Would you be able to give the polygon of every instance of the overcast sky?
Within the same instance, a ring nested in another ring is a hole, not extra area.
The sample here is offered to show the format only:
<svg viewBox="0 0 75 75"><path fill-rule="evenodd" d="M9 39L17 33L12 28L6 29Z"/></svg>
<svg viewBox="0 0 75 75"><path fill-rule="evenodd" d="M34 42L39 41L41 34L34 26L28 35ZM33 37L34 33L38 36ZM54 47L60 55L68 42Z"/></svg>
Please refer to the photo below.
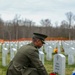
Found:
<svg viewBox="0 0 75 75"><path fill-rule="evenodd" d="M21 16L19 17L25 19L26 18L31 20L35 22L37 23L35 24L40 24L40 20L43 19L47 19L47 18L51 20L52 22L53 23L58 22L59 24L62 20L66 19L66 17L65 13L71 11L74 15L75 13L75 0L0 0L0 14L2 19L5 20L12 20L14 18L15 14L17 14Z"/></svg>

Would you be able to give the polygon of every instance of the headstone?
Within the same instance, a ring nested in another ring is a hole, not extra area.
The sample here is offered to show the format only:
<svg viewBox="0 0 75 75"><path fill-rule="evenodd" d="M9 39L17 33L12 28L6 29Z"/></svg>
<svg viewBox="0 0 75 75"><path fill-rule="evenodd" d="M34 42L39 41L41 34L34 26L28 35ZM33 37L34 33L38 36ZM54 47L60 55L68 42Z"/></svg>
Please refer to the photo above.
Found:
<svg viewBox="0 0 75 75"><path fill-rule="evenodd" d="M5 43L2 44L2 49L5 48Z"/></svg>
<svg viewBox="0 0 75 75"><path fill-rule="evenodd" d="M44 44L43 46L45 53L47 53L48 47L48 43Z"/></svg>
<svg viewBox="0 0 75 75"><path fill-rule="evenodd" d="M13 42L10 42L10 49L14 47L14 46Z"/></svg>
<svg viewBox="0 0 75 75"><path fill-rule="evenodd" d="M60 75L65 75L65 62L66 60L64 55L62 54L55 54L54 57L53 68L53 72L55 72L59 74Z"/></svg>
<svg viewBox="0 0 75 75"><path fill-rule="evenodd" d="M44 47L42 46L43 47L39 48L39 51L44 51Z"/></svg>
<svg viewBox="0 0 75 75"><path fill-rule="evenodd" d="M7 60L8 50L7 48L3 48L2 51L2 66L7 66L8 62L7 64Z"/></svg>
<svg viewBox="0 0 75 75"><path fill-rule="evenodd" d="M68 65L72 65L75 64L75 48L74 47L70 47L68 51Z"/></svg>
<svg viewBox="0 0 75 75"><path fill-rule="evenodd" d="M46 53L47 51L46 56L47 61L48 60L51 60L52 58L52 54L53 48L50 46L48 46L46 50L47 50Z"/></svg>
<svg viewBox="0 0 75 75"><path fill-rule="evenodd" d="M68 56L68 51L70 47L71 46L67 43L63 42L62 45L63 43L63 48L66 56L67 54Z"/></svg>
<svg viewBox="0 0 75 75"><path fill-rule="evenodd" d="M11 61L14 57L17 51L17 49L13 48L11 48L10 51L10 59Z"/></svg>
<svg viewBox="0 0 75 75"><path fill-rule="evenodd" d="M61 41L58 41L58 53L62 52L61 51Z"/></svg>
<svg viewBox="0 0 75 75"><path fill-rule="evenodd" d="M43 51L39 51L39 56L40 62L41 60L44 65L44 55Z"/></svg>
<svg viewBox="0 0 75 75"><path fill-rule="evenodd" d="M75 64L74 57L74 55L69 54L68 57L68 65L71 65Z"/></svg>
<svg viewBox="0 0 75 75"><path fill-rule="evenodd" d="M21 42L19 42L18 47L19 48L23 46L23 43Z"/></svg>
<svg viewBox="0 0 75 75"><path fill-rule="evenodd" d="M17 48L17 44L15 42L14 47L16 50Z"/></svg>

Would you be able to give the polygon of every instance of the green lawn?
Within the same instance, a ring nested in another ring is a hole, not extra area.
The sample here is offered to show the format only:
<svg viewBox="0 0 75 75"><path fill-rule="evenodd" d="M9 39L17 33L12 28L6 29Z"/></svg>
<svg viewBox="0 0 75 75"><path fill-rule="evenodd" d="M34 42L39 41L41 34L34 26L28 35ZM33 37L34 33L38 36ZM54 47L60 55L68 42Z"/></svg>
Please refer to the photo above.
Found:
<svg viewBox="0 0 75 75"><path fill-rule="evenodd" d="M45 58L45 66L47 70L48 74L49 73L53 71L53 60L49 61L48 62ZM75 65L71 65L69 66L67 62L67 55L66 58L66 67L65 71L66 69L66 74L64 75L72 75L72 71L74 70L75 66ZM6 73L7 67L3 67L2 64L2 55L0 51L0 75L6 75ZM9 60L9 55L8 57L8 62ZM54 57L54 54L53 55Z"/></svg>

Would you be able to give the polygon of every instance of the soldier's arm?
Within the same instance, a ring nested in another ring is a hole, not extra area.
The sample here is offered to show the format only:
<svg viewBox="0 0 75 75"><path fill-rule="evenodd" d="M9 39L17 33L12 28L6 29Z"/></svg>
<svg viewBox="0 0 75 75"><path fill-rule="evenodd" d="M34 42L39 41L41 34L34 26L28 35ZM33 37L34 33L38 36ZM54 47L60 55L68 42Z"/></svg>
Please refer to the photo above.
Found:
<svg viewBox="0 0 75 75"><path fill-rule="evenodd" d="M38 49L34 50L31 51L33 52L29 52L29 55L28 56L30 60L33 64L34 66L37 70L40 75L48 75L48 74L44 66L40 60L39 59L39 54L37 50Z"/></svg>

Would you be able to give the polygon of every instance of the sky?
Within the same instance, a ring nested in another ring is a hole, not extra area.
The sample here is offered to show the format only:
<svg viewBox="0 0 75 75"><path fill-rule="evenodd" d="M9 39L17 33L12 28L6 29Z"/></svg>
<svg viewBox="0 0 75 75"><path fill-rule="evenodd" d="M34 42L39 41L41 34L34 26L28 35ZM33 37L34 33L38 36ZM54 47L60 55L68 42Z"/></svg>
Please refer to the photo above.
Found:
<svg viewBox="0 0 75 75"><path fill-rule="evenodd" d="M66 13L71 11L74 15L75 13L75 0L0 0L0 17L5 21L9 20L13 20L16 14L21 17L19 18L22 19L28 19L34 21L32 22L36 22L37 25L40 25L40 21L43 19L50 19L52 24L59 23L61 23L62 20L66 20L66 14L65 16Z"/></svg>

